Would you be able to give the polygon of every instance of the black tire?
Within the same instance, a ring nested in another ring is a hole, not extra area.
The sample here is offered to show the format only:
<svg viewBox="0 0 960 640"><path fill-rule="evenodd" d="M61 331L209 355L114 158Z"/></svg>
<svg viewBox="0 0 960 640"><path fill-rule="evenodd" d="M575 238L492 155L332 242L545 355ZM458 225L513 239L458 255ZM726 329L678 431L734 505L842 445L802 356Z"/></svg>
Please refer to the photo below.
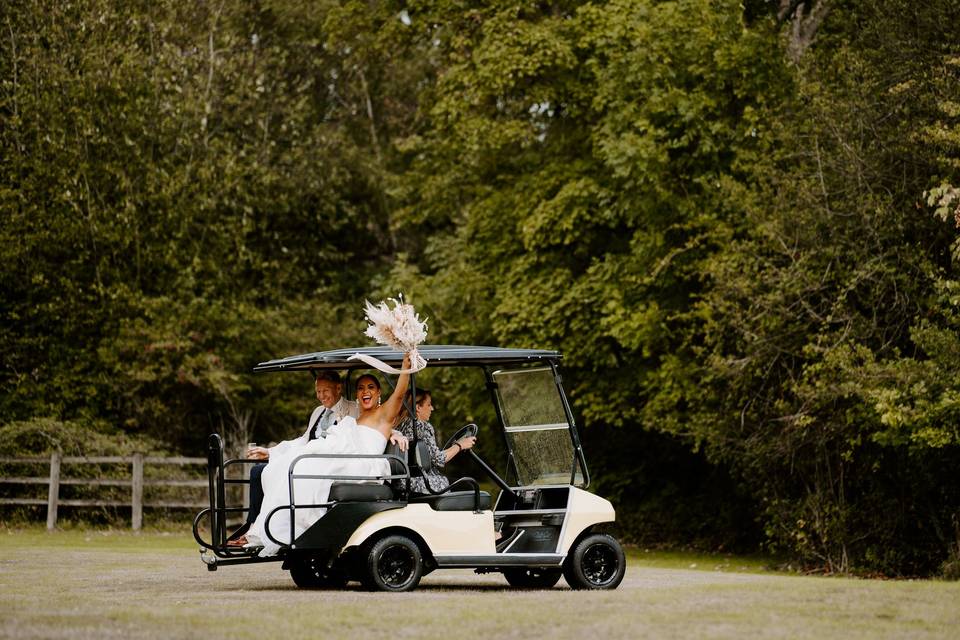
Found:
<svg viewBox="0 0 960 640"><path fill-rule="evenodd" d="M381 591L400 592L413 590L418 584L423 573L422 555L417 543L403 535L390 535L375 542L366 554L364 584L368 588Z"/></svg>
<svg viewBox="0 0 960 640"><path fill-rule="evenodd" d="M295 584L301 588L318 589L322 588L337 589L344 587L347 581L346 576L340 571L326 567L326 558L318 555L308 555L295 559L291 559L290 574Z"/></svg>
<svg viewBox="0 0 960 640"><path fill-rule="evenodd" d="M621 582L625 573L625 556L621 546L615 538L606 534L591 534L576 543L569 554L563 568L564 577L571 588L596 590L615 589Z"/></svg>
<svg viewBox="0 0 960 640"><path fill-rule="evenodd" d="M561 569L527 568L504 569L503 574L507 582L513 587L529 589L549 589L556 585L560 578L562 573Z"/></svg>

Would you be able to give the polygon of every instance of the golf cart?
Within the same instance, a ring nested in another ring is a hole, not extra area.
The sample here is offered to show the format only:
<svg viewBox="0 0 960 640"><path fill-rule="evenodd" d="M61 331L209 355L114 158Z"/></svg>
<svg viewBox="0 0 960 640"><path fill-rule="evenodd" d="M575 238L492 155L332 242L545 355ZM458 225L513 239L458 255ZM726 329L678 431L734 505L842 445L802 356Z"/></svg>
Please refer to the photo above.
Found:
<svg viewBox="0 0 960 640"><path fill-rule="evenodd" d="M296 509L326 507L326 512L289 544L273 539L281 548L277 556L260 558L255 549L227 546L232 534L227 521L248 511L244 504L228 505L226 485L247 483L246 472L229 474L230 468L258 462L239 459L224 460L223 440L216 434L210 435L207 454L210 505L195 517L193 531L208 570L235 564L281 562L298 586L337 588L354 579L372 590L407 591L415 588L423 575L439 568L474 568L478 573L501 572L510 585L522 588L551 588L562 575L573 589L614 589L622 582L626 560L618 540L594 528L616 519L610 502L586 491L589 476L572 413L557 370L561 355L554 351L498 348L481 346L421 346L419 351L431 367L473 367L482 369L508 453L504 478L471 449L466 451L500 491L495 503L473 478L456 479L448 489L421 496L410 492L410 476L422 475L432 465L425 442L411 441L406 455L390 448L381 457L389 461L389 474L374 476L325 476L298 474L297 464L302 459L326 457L330 454L306 454L291 461L288 473L291 502L266 514L268 524L278 518L289 518L292 528ZM384 346L306 354L263 362L253 370L263 372L337 370L351 372L369 367L349 357L357 353L366 354L398 367L404 354ZM326 504L299 504L295 501L297 480L333 479ZM479 427L469 423L457 431L443 448L466 435L476 435ZM408 400L404 408L415 420L415 406ZM208 522L209 540L199 529ZM415 373L410 380L411 391L417 387Z"/></svg>

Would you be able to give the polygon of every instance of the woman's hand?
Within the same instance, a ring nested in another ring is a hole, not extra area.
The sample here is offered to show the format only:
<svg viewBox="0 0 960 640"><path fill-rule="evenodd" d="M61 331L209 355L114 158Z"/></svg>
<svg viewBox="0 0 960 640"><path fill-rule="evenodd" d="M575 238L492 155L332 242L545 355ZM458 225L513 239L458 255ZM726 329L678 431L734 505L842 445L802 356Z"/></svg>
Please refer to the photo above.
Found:
<svg viewBox="0 0 960 640"><path fill-rule="evenodd" d="M455 442L459 445L460 449L464 451L470 449L475 445L477 440L475 436L466 436Z"/></svg>
<svg viewBox="0 0 960 640"><path fill-rule="evenodd" d="M411 366L411 361L410 354L408 351L404 356L401 368L405 370L410 368Z"/></svg>
<svg viewBox="0 0 960 640"><path fill-rule="evenodd" d="M406 452L408 447L408 443L409 441L407 437L398 431L394 430L391 434L390 439L390 443L397 445L401 452Z"/></svg>
<svg viewBox="0 0 960 640"><path fill-rule="evenodd" d="M473 447L476 443L476 436L466 436L456 441L448 448L443 452L446 460L448 462L459 453Z"/></svg>

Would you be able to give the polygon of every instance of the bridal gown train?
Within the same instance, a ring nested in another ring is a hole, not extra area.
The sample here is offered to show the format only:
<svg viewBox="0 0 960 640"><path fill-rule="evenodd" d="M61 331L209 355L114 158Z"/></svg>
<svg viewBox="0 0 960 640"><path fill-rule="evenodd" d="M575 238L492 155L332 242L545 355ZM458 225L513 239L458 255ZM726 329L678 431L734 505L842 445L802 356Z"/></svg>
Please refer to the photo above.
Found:
<svg viewBox="0 0 960 640"><path fill-rule="evenodd" d="M288 478L289 465L298 456L305 454L383 454L387 443L386 438L374 428L357 423L354 418L347 416L329 429L326 438L320 438L301 444L283 443L271 450L270 459L262 474L264 498L260 514L249 530L247 537L251 544L262 544L261 557L276 555L280 548L265 533L266 518L274 508L290 505ZM307 458L298 462L295 468L296 475L335 475L366 476L389 475L389 465L385 459ZM297 479L294 483L294 496L296 504L319 504L327 501L333 480ZM291 542L289 509L281 509L270 520L270 533L274 538L287 544ZM294 540L322 516L326 509L320 508L303 509L296 508Z"/></svg>

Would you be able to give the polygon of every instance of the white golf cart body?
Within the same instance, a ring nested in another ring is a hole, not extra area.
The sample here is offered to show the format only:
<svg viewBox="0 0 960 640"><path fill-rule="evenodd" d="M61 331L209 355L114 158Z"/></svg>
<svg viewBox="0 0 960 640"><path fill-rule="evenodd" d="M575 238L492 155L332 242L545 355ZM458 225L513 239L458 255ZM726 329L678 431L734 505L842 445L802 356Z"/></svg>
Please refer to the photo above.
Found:
<svg viewBox="0 0 960 640"><path fill-rule="evenodd" d="M409 461L394 451L384 455L391 460L391 475L368 477L338 477L330 492L327 513L272 558L257 558L255 551L227 547L227 514L245 510L225 504L226 467L250 461L223 461L219 437L211 435L210 460L211 507L198 514L194 527L204 561L212 571L219 565L282 560L299 587L338 587L353 579L371 588L398 592L414 588L423 574L441 568L472 568L480 572L502 572L512 586L549 588L563 575L573 588L615 589L624 575L624 556L619 544L611 536L594 532L596 526L615 521L615 511L608 501L587 491L589 477L574 421L558 372L559 352L470 346L422 346L419 351L431 367L477 367L483 370L500 425L483 428L485 438L501 431L507 453L506 480L472 451L467 451L501 490L491 509L490 498L472 478L456 479L448 490L428 495L411 494L408 479L431 464L424 445L412 441ZM368 366L348 358L359 351L396 366L403 355L390 349L379 347L313 353L260 363L255 371L357 370ZM214 542L206 542L198 533L197 525L208 516ZM292 495L298 481L320 477L299 475L294 460L289 471ZM282 507L268 516L291 518L298 505L292 499L293 507Z"/></svg>
<svg viewBox="0 0 960 640"><path fill-rule="evenodd" d="M566 499L549 508L533 509L504 509L486 510L479 513L461 511L437 512L427 505L411 504L402 510L381 512L371 517L358 528L345 544L344 549L361 545L381 531L397 527L413 532L426 542L439 568L450 567L560 566L572 545L582 533L595 525L611 522L616 518L612 505L604 499L575 487L556 487L558 495L567 494ZM499 553L495 550L494 513L498 520L517 528L525 534L512 541ZM557 528L556 522L561 522L557 533L543 530Z"/></svg>

